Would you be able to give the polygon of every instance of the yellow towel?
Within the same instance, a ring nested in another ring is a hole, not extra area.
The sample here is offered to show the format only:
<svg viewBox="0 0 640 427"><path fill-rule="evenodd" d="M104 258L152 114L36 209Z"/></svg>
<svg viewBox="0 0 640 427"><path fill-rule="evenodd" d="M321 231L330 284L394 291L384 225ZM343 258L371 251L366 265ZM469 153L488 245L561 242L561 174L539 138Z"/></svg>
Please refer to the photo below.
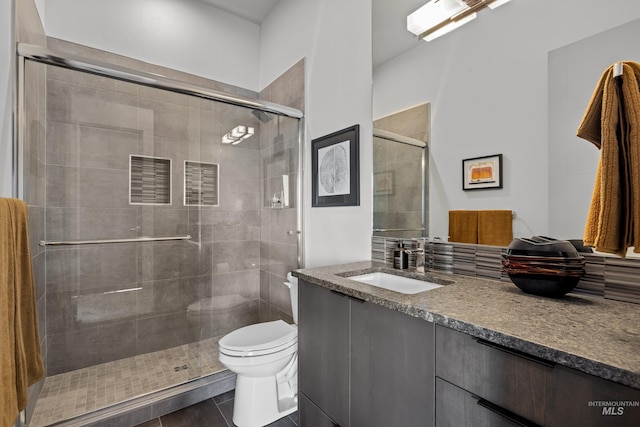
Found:
<svg viewBox="0 0 640 427"><path fill-rule="evenodd" d="M449 241L453 242L468 243L478 243L478 220L477 211L467 210L451 210L449 213Z"/></svg>
<svg viewBox="0 0 640 427"><path fill-rule="evenodd" d="M478 244L501 246L508 246L513 239L513 215L511 210L482 210L478 212Z"/></svg>
<svg viewBox="0 0 640 427"><path fill-rule="evenodd" d="M628 248L634 246L634 252L640 252L640 64L633 62L624 62L620 85L616 80L613 73L613 65L604 72L597 85L584 116L577 131L578 136L591 142L602 151L584 235L584 244L602 252L612 253L624 257Z"/></svg>
<svg viewBox="0 0 640 427"><path fill-rule="evenodd" d="M20 200L0 198L0 394L0 426L11 426L19 413L27 404L27 388L44 376L44 367L41 356L36 315L35 294L30 255L27 218L28 212L26 204Z"/></svg>

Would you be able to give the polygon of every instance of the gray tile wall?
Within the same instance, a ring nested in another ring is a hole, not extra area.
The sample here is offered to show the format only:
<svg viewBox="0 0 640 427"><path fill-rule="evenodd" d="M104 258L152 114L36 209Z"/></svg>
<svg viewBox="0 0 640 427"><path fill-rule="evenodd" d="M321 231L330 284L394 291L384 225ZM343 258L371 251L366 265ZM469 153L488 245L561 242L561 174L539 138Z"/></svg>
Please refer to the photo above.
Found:
<svg viewBox="0 0 640 427"><path fill-rule="evenodd" d="M283 283L288 272L298 268L297 221L297 208L296 199L299 162L298 131L298 120L272 115L271 120L261 125L260 152L261 206L260 251L260 322L281 319L293 323L289 290ZM304 60L300 60L260 93L261 99L304 110L304 89L305 67ZM280 194L283 189L282 175L288 175L289 183L289 208L271 209L271 199L274 193Z"/></svg>
<svg viewBox="0 0 640 427"><path fill-rule="evenodd" d="M422 161L423 149L417 147L380 138L373 138L374 159L373 172L375 180L376 174L389 174L392 181L391 192L381 192L375 188L373 214L374 228L390 229L399 228L418 229L422 227ZM413 231L377 232L378 235L405 237L420 235L419 231Z"/></svg>
<svg viewBox="0 0 640 427"><path fill-rule="evenodd" d="M46 224L46 240L79 240L191 235L190 241L50 247L46 250L47 286L46 293L48 361L50 375L220 335L242 326L259 321L261 287L262 221L261 129L259 120L247 109L48 66L47 82L46 211L41 212ZM133 206L128 203L128 162L130 154L171 158L173 162L172 185L172 204L168 206ZM220 163L220 205L216 207L184 207L183 202L183 170L185 160ZM161 74L209 87L255 97L256 93L55 39L48 39L52 48ZM236 146L222 146L220 137L239 124L256 127L256 135Z"/></svg>

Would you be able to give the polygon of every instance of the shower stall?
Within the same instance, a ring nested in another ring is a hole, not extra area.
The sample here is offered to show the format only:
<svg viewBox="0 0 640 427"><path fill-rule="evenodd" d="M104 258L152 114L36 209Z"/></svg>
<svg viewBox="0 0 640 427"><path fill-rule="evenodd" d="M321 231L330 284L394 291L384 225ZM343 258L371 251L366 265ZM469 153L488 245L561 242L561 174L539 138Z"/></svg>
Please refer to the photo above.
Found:
<svg viewBox="0 0 640 427"><path fill-rule="evenodd" d="M281 318L291 322L287 289L282 285L288 271L299 267L302 258L301 159L302 112L303 86L280 101L278 87L298 80L305 63L297 64L260 94L53 39L49 49L19 45L17 192L30 204L30 229L41 341L47 372L46 380L31 393L37 402L28 413L29 426L44 426L74 419L226 371L218 360L218 337L244 325Z"/></svg>
<svg viewBox="0 0 640 427"><path fill-rule="evenodd" d="M389 131L374 128L373 137L373 237L391 237L407 239L428 236L428 145L423 141L394 133Z"/></svg>

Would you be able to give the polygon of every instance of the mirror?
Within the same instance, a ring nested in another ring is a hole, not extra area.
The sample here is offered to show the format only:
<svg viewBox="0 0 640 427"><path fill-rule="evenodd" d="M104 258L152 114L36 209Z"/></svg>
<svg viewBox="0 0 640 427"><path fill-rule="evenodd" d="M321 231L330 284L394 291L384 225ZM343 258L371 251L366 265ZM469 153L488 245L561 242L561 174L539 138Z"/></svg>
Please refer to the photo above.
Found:
<svg viewBox="0 0 640 427"><path fill-rule="evenodd" d="M430 102L432 109L432 123L429 144L429 172L428 235L446 237L448 233L448 211L461 209L479 210L502 209L516 212L513 224L513 237L544 235L564 239L582 238L600 153L589 143L576 137L575 133L600 76L609 65L620 60L640 61L636 42L640 33L640 5L625 4L613 9L595 1L581 2L569 0L567 9L555 11L552 18L547 11L551 1L532 2L514 1L432 42L418 42L376 63L373 70L373 118L383 117L422 102ZM504 188L479 191L463 191L461 179L461 159L479 157L503 153ZM374 0L373 24L382 20L395 26L397 31L406 33L402 20L392 20L390 15L376 16L376 4L389 2ZM375 36L383 30L374 25L373 48L375 57L385 38ZM590 18L578 19L570 10L572 5L580 8ZM544 36L531 38L541 22L545 24ZM392 5L399 9L406 5L404 0ZM405 16L413 10L407 6L400 14ZM598 19L606 11L609 20Z"/></svg>
<svg viewBox="0 0 640 427"><path fill-rule="evenodd" d="M428 236L428 170L429 104L425 103L387 116L374 121L373 155L373 236L410 238Z"/></svg>

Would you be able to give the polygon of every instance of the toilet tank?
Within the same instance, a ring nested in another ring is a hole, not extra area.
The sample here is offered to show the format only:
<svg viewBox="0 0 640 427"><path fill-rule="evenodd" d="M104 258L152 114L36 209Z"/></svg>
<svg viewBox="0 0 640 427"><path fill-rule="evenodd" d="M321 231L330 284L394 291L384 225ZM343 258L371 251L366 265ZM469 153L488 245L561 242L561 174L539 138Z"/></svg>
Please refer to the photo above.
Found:
<svg viewBox="0 0 640 427"><path fill-rule="evenodd" d="M288 282L284 283L289 287L290 291L290 296L292 311L293 319L295 324L299 323L298 322L298 279L289 272L287 275Z"/></svg>

